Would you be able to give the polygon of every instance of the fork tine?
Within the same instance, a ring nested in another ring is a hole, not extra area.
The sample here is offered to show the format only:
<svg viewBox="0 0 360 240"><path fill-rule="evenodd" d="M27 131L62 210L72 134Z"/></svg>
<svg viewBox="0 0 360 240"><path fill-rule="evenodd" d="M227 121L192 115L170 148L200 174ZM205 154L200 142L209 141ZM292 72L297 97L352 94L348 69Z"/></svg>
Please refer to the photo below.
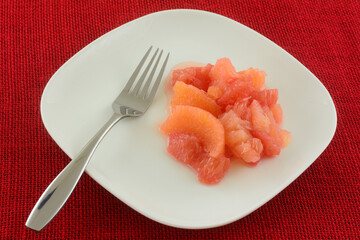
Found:
<svg viewBox="0 0 360 240"><path fill-rule="evenodd" d="M137 83L134 88L131 92L136 95L138 95L138 93L143 82L153 62L158 52L159 48L158 48L153 55L150 61L145 69L143 73L137 82Z"/></svg>
<svg viewBox="0 0 360 240"><path fill-rule="evenodd" d="M139 96L143 98L145 98L147 93L148 93L149 88L152 81L152 79L157 67L163 52L163 51L162 49L153 68L149 76L147 81L146 82Z"/></svg>
<svg viewBox="0 0 360 240"><path fill-rule="evenodd" d="M123 90L124 91L129 91L137 76L144 63L148 56L152 48L152 46L150 46L150 47L147 51L138 65L131 76Z"/></svg>
<svg viewBox="0 0 360 240"><path fill-rule="evenodd" d="M166 58L164 62L157 78L152 88L150 93L146 99L151 102L154 97L159 85L161 80L167 63L169 56L170 53L168 53Z"/></svg>

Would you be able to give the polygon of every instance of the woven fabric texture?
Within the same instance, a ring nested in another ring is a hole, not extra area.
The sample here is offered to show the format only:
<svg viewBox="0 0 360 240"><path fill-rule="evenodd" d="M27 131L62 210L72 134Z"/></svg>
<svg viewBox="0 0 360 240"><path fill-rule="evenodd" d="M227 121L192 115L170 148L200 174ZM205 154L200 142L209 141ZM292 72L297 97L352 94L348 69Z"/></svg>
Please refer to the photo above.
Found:
<svg viewBox="0 0 360 240"><path fill-rule="evenodd" d="M0 78L1 82L0 105L1 140L0 145L0 239L188 239L360 239L360 129L359 125L360 107L360 0L336 1L280 0L276 1L254 0L196 1L182 0L166 1L158 0L64 1L25 1L1 0L0 5L0 35L1 39L0 58ZM51 224L40 233L36 233L26 228L24 224L36 200L55 176L70 160L48 135L42 123L40 113L40 101L43 89L54 72L70 57L101 35L125 23L152 12L175 8L186 8L207 10L233 19L259 32L289 52L317 76L329 91L335 103L338 116L337 130L333 140L320 157L293 183L269 202L248 216L231 224L213 229L199 230L186 230L169 227L150 220L130 208L105 190L87 175L82 178L74 194Z"/></svg>

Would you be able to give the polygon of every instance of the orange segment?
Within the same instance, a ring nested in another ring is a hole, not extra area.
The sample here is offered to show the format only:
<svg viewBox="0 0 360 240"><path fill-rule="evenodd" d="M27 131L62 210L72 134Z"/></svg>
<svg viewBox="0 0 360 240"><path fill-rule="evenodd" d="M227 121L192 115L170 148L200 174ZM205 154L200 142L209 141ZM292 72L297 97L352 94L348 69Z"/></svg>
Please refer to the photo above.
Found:
<svg viewBox="0 0 360 240"><path fill-rule="evenodd" d="M188 85L183 82L177 81L179 82L176 82L173 88L174 94L171 103L172 107L179 105L187 105L197 107L205 110L211 113L215 116L217 117L221 112L220 108L215 101L207 96L206 92L195 87L191 85Z"/></svg>
<svg viewBox="0 0 360 240"><path fill-rule="evenodd" d="M219 156L224 153L225 139L224 134L224 130L223 126L220 121L209 112L199 108L191 106L179 105L174 108L172 114L168 118L161 126L161 130L166 134L176 133L193 134L200 139L201 142L208 151L210 156L215 158Z"/></svg>

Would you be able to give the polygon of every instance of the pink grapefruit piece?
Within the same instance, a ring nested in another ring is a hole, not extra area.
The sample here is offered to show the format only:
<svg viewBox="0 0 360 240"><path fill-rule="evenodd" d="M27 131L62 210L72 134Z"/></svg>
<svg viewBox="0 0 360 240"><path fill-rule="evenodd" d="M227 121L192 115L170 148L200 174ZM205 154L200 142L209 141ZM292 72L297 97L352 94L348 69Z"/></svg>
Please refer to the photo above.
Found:
<svg viewBox="0 0 360 240"><path fill-rule="evenodd" d="M218 59L215 64L210 71L209 74L210 79L212 83L217 82L226 82L233 78L236 78L238 74L237 73L234 67L229 58L220 58L222 59Z"/></svg>
<svg viewBox="0 0 360 240"><path fill-rule="evenodd" d="M167 119L161 126L162 132L168 135L172 133L192 134L199 138L199 139L209 153L210 156L215 158L219 156L224 153L225 139L224 134L224 130L223 126L220 121L209 112L197 107L181 105L177 105L179 106L174 107L172 113Z"/></svg>
<svg viewBox="0 0 360 240"><path fill-rule="evenodd" d="M235 157L244 161L248 163L255 163L260 160L263 149L262 143L259 139L253 138L249 130L251 130L251 126L250 122L242 119L237 116L234 111L230 110L230 111L222 115L220 118L225 130L225 142L226 146Z"/></svg>
<svg viewBox="0 0 360 240"><path fill-rule="evenodd" d="M264 89L265 80L266 74L265 72L258 69L250 68L240 72L239 73L243 74L247 74L251 75L253 80L252 83L254 87L258 90L260 90Z"/></svg>
<svg viewBox="0 0 360 240"><path fill-rule="evenodd" d="M282 143L281 147L283 148L287 146L288 146L291 141L292 137L291 138L291 134L290 132L286 130L282 130L281 133L283 142Z"/></svg>
<svg viewBox="0 0 360 240"><path fill-rule="evenodd" d="M207 96L206 92L191 85L188 85L183 82L179 81L174 84L173 90L174 94L172 99L171 102L172 107L174 107L178 105L187 105L197 107L207 111L211 113L216 117L221 114L221 109L214 100Z"/></svg>
<svg viewBox="0 0 360 240"><path fill-rule="evenodd" d="M275 120L278 125L281 125L283 120L283 112L281 107L280 104L275 104L271 106L270 105L270 109L272 112Z"/></svg>
<svg viewBox="0 0 360 240"><path fill-rule="evenodd" d="M260 131L268 133L270 130L270 121L259 102L257 100L253 100L251 104L250 105L251 116L251 120L253 127L254 130Z"/></svg>
<svg viewBox="0 0 360 240"><path fill-rule="evenodd" d="M215 184L220 182L224 177L226 173L230 166L230 159L222 155L221 155L216 158L210 157L208 153L205 149L200 140L194 135L174 133L169 134L169 141L167 149L169 153L175 157L179 161L185 164L194 170L198 173L198 180L205 184Z"/></svg>
<svg viewBox="0 0 360 240"><path fill-rule="evenodd" d="M197 88L207 91L207 89L210 83L210 80L209 73L213 65L209 64L205 65L207 66L201 67L190 67L182 69L177 69L172 72L172 85L175 85L176 82L179 81L192 85Z"/></svg>
<svg viewBox="0 0 360 240"><path fill-rule="evenodd" d="M278 99L278 89L264 89L266 90L259 91L255 91L251 93L252 98L258 101L261 105L265 106L269 106L269 107L275 104L277 104L276 103Z"/></svg>
<svg viewBox="0 0 360 240"><path fill-rule="evenodd" d="M268 133L257 130L253 130L252 133L252 135L256 138L260 139L262 143L263 147L263 152L266 157L272 157L280 154L281 148L281 147L277 141L276 142L275 138L271 137Z"/></svg>
<svg viewBox="0 0 360 240"><path fill-rule="evenodd" d="M224 91L223 95L219 98L217 102L221 107L225 108L229 105L233 105L238 99L242 99L248 97L254 90L254 89L251 83L251 77L250 79L248 75L238 75L237 77L232 79L228 81L226 90Z"/></svg>
<svg viewBox="0 0 360 240"><path fill-rule="evenodd" d="M226 157L223 155L220 156L216 158L210 157L205 158L201 161L200 166L201 166L198 173L198 180L203 183L208 184L216 184L220 182L224 177L226 172L227 172L230 167L231 163L230 164L230 159Z"/></svg>

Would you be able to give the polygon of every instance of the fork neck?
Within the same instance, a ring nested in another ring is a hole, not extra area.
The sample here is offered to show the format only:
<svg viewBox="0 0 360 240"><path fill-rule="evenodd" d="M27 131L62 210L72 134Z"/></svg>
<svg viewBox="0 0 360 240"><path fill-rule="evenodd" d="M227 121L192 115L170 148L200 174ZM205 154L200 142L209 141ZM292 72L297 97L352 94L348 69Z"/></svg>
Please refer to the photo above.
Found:
<svg viewBox="0 0 360 240"><path fill-rule="evenodd" d="M123 114L114 112L110 119L109 118L108 123L110 123L112 125L116 124L119 121L124 118L129 117L128 115Z"/></svg>

